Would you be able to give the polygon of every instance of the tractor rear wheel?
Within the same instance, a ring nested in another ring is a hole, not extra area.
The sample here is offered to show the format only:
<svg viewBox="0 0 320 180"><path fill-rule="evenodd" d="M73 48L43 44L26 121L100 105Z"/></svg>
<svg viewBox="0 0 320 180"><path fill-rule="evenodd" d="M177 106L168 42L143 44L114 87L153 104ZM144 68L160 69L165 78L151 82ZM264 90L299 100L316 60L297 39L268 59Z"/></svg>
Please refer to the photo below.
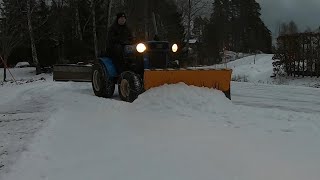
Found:
<svg viewBox="0 0 320 180"><path fill-rule="evenodd" d="M140 77L136 74L132 72L126 71L128 72L123 72L120 77L118 83L118 89L121 100L128 102L133 102L141 93L143 89L142 81Z"/></svg>
<svg viewBox="0 0 320 180"><path fill-rule="evenodd" d="M102 64L98 63L97 63L93 65L92 74L92 87L95 95L99 97L109 98L113 96L115 89L115 84L112 80L108 73L107 69L104 68Z"/></svg>

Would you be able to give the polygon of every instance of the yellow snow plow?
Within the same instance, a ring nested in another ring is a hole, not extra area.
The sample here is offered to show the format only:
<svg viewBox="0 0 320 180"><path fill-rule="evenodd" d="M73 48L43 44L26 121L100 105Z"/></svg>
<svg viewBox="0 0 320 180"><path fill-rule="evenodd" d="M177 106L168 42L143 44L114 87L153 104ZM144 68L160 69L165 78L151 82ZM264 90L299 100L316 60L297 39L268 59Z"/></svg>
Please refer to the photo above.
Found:
<svg viewBox="0 0 320 180"><path fill-rule="evenodd" d="M232 71L231 69L160 69L158 70L145 70L144 75L144 89L147 90L151 88L160 86L166 84L174 84L182 82L188 85L194 85L192 86L202 87L213 88L224 92L227 98L231 99L230 86Z"/></svg>

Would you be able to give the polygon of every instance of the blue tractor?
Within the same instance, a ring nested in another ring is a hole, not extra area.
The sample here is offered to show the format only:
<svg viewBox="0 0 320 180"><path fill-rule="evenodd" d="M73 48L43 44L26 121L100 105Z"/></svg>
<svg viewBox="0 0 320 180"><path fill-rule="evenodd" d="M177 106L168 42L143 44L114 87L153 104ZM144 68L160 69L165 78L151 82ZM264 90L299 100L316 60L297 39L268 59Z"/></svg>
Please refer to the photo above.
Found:
<svg viewBox="0 0 320 180"><path fill-rule="evenodd" d="M179 68L179 62L174 58L178 48L177 44L172 44L166 41L148 41L144 43L124 45L123 54L124 64L124 68L122 72L118 72L113 59L109 57L102 57L97 60L94 64L92 70L92 87L95 95L99 97L110 98L114 95L115 87L117 84L120 98L124 101L129 102L133 102L141 93L145 91L144 86L144 74L145 70L160 69L175 68Z"/></svg>

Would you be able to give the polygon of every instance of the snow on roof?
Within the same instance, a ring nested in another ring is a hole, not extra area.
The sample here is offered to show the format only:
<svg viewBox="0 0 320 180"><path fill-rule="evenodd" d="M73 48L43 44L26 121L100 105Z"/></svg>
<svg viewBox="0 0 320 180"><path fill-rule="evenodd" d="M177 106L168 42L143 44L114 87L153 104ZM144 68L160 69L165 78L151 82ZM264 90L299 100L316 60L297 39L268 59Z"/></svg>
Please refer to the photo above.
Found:
<svg viewBox="0 0 320 180"><path fill-rule="evenodd" d="M18 62L15 67L28 67L31 65L27 62Z"/></svg>
<svg viewBox="0 0 320 180"><path fill-rule="evenodd" d="M190 39L189 42L189 44L193 44L197 42L199 40L195 39ZM185 41L186 43L186 40Z"/></svg>
<svg viewBox="0 0 320 180"><path fill-rule="evenodd" d="M189 42L190 43L192 44L197 42L197 39L190 39Z"/></svg>

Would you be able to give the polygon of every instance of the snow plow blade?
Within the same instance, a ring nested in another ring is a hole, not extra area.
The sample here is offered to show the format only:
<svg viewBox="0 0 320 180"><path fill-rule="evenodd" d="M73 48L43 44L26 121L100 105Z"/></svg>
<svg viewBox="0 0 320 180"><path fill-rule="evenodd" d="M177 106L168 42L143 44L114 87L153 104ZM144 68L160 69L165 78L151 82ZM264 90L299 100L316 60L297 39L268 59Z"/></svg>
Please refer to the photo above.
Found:
<svg viewBox="0 0 320 180"><path fill-rule="evenodd" d="M186 83L184 84L191 85L201 87L213 88L221 91L225 94L227 98L231 99L230 88L231 79L232 71L231 69L164 69L162 70L145 70L144 75L144 89L147 90L151 88L156 87L167 84L175 84L181 82Z"/></svg>
<svg viewBox="0 0 320 180"><path fill-rule="evenodd" d="M58 64L53 66L53 80L56 81L65 81L84 82L90 82L91 80L91 74L92 68L90 65L86 65L68 64Z"/></svg>

